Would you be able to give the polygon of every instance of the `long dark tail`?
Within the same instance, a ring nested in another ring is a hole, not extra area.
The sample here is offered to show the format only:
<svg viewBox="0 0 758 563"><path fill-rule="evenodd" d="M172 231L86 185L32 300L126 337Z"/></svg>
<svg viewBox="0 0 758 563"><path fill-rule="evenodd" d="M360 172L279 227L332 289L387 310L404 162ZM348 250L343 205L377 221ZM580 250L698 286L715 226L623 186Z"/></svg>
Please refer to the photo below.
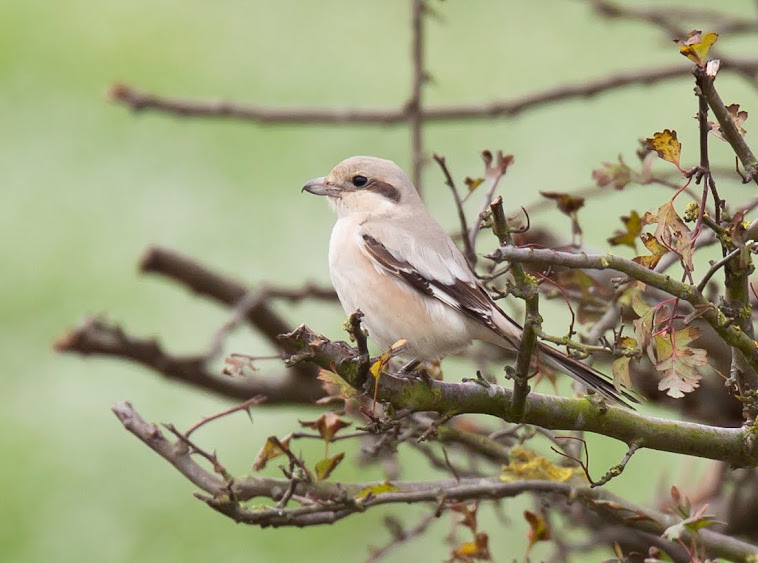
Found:
<svg viewBox="0 0 758 563"><path fill-rule="evenodd" d="M629 402L640 404L639 400L631 394L623 390L617 390L608 376L574 358L569 357L555 348L540 342L539 347L541 359L551 366L563 372L597 392L614 403L635 410Z"/></svg>

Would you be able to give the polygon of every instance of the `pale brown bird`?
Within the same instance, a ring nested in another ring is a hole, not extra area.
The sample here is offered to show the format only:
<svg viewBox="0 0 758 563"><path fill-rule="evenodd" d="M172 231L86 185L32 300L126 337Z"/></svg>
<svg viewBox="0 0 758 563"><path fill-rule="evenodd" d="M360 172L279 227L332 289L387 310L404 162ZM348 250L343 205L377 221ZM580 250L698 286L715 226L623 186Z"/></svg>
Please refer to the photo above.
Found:
<svg viewBox="0 0 758 563"><path fill-rule="evenodd" d="M363 322L371 339L385 350L402 338L407 341L402 354L416 361L441 359L476 340L489 342L510 350L518 350L523 328L498 307L474 273L467 261L449 236L427 210L413 184L403 171L392 161L366 156L356 156L340 162L326 177L316 178L305 184L302 190L325 197L339 217L332 231L329 248L329 266L332 282L345 312L349 315L359 309L364 315ZM542 359L615 403L629 406L624 399L638 402L630 393L617 390L606 375L540 341L538 345Z"/></svg>

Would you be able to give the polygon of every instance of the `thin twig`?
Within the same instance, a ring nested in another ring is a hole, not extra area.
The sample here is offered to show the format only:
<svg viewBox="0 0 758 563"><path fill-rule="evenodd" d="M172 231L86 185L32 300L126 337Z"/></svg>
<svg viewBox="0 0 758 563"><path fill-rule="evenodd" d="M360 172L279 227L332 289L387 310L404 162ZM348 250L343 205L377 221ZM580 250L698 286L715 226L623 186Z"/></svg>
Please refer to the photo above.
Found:
<svg viewBox="0 0 758 563"><path fill-rule="evenodd" d="M210 422L239 411L248 411L250 407L263 403L267 398L263 395L257 395L239 404L221 411L215 414L203 418L188 429L184 434L185 438L189 438L191 434L204 425Z"/></svg>
<svg viewBox="0 0 758 563"><path fill-rule="evenodd" d="M476 264L477 258L470 239L468 235L469 231L462 200L451 174L447 167L445 157L440 156L435 153L432 158L440 167L445 177L446 184L450 189L453 195L460 225L461 236L464 246L464 255L472 267Z"/></svg>
<svg viewBox="0 0 758 563"><path fill-rule="evenodd" d="M423 86L426 79L426 73L424 67L424 28L425 0L411 0L412 11L411 22L411 50L412 72L412 84L411 95L406 105L411 131L411 178L419 193L423 193L422 182L422 176L424 160L423 147L423 129L424 121L422 101Z"/></svg>

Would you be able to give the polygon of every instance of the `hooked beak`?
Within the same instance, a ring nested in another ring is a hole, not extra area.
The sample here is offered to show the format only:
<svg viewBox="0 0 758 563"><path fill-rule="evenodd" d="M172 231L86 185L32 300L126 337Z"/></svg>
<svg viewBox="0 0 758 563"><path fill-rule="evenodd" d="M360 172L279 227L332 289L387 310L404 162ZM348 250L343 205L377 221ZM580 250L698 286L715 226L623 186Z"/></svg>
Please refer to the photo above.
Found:
<svg viewBox="0 0 758 563"><path fill-rule="evenodd" d="M308 181L301 190L301 192L306 191L314 195L323 196L336 197L342 192L339 189L329 185L325 177L321 177Z"/></svg>

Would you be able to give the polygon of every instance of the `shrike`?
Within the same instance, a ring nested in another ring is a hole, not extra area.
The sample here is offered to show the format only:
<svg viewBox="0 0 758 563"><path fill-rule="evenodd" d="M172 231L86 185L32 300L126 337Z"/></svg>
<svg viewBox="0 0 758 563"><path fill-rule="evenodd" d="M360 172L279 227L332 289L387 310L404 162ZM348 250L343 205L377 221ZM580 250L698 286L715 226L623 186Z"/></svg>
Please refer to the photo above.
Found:
<svg viewBox="0 0 758 563"><path fill-rule="evenodd" d="M370 338L384 350L403 338L407 341L402 355L421 361L439 359L464 347L474 340L486 341L510 350L518 350L523 328L497 306L452 240L425 207L415 187L403 171L392 161L366 156L355 156L342 161L327 176L310 180L302 189L316 195L325 196L338 217L331 235L328 257L331 279L342 306L348 315L360 309ZM606 375L540 341L539 350L546 363L566 373L615 403L626 404L624 398L636 401L630 394L617 390Z"/></svg>

